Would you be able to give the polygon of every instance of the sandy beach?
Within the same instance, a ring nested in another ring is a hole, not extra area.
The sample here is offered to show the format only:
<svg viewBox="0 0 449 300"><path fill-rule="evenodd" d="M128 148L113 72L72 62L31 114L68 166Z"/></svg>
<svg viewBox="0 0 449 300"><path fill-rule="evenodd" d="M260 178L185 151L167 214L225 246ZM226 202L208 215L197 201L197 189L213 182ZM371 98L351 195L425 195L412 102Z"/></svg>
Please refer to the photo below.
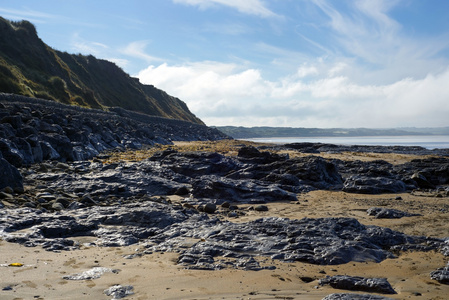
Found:
<svg viewBox="0 0 449 300"><path fill-rule="evenodd" d="M448 260L439 253L431 252L401 253L398 258L386 260L380 263L352 263L341 265L322 266L297 262L293 263L283 263L262 257L258 258L263 265L274 265L277 269L256 271L228 270L206 271L184 269L176 265L177 253L155 253L130 259L124 257L137 251L138 246L102 248L82 246L80 250L57 253L49 252L39 248L29 248L16 244L1 241L1 279L2 289L9 285L13 290L1 290L0 299L112 299L102 292L114 284L132 285L134 294L125 299L320 299L329 294L341 291L325 286L318 286L318 280L328 275L345 274L354 276L373 277L386 277L399 294L388 296L394 299L405 299L419 297L419 299L446 299L449 287L430 279L429 273L446 264ZM396 195L358 195L339 192L317 191L301 195L299 203L270 203L268 212L248 211L247 215L233 221L244 222L264 216L277 216L290 218L317 217L356 217L362 224L383 226L409 234L443 237L449 232L449 215L437 211L447 200L443 198L435 198L406 194ZM366 208L379 205L411 211L424 215L399 219L375 219L366 214ZM94 267L101 267L121 270L117 273L105 273L100 278L89 280L64 280L63 276L79 273ZM79 237L78 241L82 244L91 241L91 237ZM9 263L22 263L23 267L10 267ZM399 195L403 200L395 200Z"/></svg>
<svg viewBox="0 0 449 300"><path fill-rule="evenodd" d="M103 292L113 285L131 285L133 294L124 299L321 299L328 294L350 292L319 285L318 280L329 275L344 275L387 278L398 294L386 296L396 299L447 299L449 287L430 278L430 272L447 265L447 258L435 251L398 253L397 258L380 262L355 262L339 265L316 265L299 262L287 263L264 257L256 257L262 266L275 266L272 270L250 271L231 269L211 271L189 270L177 265L177 253L154 253L128 259L128 255L138 252L140 244L124 247L98 247L90 245L94 237L75 237L81 246L79 250L56 252L49 252L39 247L26 247L22 245L0 241L0 282L1 286L0 299L10 300L27 299L112 299ZM331 217L353 217L365 225L375 225L390 228L407 234L443 238L449 236L448 198L421 192L397 194L365 195L333 191L314 191L298 195L298 202L287 202L267 203L268 211L259 212L251 209L249 204L238 205L245 215L228 220L235 222L245 222L268 216L274 216L293 219ZM371 207L384 207L397 209L421 215L397 219L377 219L367 215L366 210ZM96 267L102 267L115 272L106 272L96 279L78 280L67 280L62 277L86 271ZM363 158L367 160L383 158L392 162L403 162L416 157L400 155L356 154L357 159ZM351 159L354 153L336 154L342 159ZM172 202L182 201L180 196L169 196ZM20 267L8 266L12 263L24 264ZM228 217L220 215L224 220Z"/></svg>

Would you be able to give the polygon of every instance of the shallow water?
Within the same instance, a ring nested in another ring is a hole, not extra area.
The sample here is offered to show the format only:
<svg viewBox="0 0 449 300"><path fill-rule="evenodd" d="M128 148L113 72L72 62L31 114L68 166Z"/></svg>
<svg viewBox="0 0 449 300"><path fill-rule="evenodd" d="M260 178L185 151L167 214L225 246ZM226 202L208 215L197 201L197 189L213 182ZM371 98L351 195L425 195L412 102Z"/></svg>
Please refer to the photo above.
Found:
<svg viewBox="0 0 449 300"><path fill-rule="evenodd" d="M438 149L449 148L449 135L413 135L411 136L368 136L346 137L280 137L260 138L244 139L246 140L256 142L261 142L281 144L302 142L323 143L327 143L341 145L368 145L391 146L420 146L429 149Z"/></svg>

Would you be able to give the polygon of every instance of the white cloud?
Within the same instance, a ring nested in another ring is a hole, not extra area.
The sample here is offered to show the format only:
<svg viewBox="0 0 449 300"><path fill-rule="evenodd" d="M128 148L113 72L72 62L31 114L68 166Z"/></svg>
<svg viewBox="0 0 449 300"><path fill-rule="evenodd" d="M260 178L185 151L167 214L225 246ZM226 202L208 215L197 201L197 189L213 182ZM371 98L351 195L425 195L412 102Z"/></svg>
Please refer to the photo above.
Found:
<svg viewBox="0 0 449 300"><path fill-rule="evenodd" d="M297 73L272 81L264 79L259 70L249 68L243 69L237 65L212 62L200 62L174 66L164 64L149 67L138 74L141 82L154 85L185 101L193 112L209 125L219 125L264 126L323 127L387 127L410 126L447 126L447 117L449 109L446 103L449 92L449 68L438 74L432 74L420 79L405 79L384 85L360 85L347 77L333 74L332 69L338 68L338 63L329 65L328 70L323 70L323 77L314 77L322 66L300 66ZM304 80L303 75L312 75L312 79Z"/></svg>
<svg viewBox="0 0 449 300"><path fill-rule="evenodd" d="M201 9L207 9L217 5L227 6L231 8L235 9L240 12L246 14L254 15L262 17L276 17L277 15L269 9L266 6L263 1L259 0L244 0L246 1L238 0L173 0L174 3L186 4L187 5L197 6Z"/></svg>

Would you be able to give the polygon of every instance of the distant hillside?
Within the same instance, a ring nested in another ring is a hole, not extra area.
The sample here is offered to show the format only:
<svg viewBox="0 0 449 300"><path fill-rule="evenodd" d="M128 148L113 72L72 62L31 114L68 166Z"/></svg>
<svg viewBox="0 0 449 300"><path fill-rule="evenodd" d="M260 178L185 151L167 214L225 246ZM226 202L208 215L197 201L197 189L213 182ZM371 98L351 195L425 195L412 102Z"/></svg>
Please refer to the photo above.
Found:
<svg viewBox="0 0 449 300"><path fill-rule="evenodd" d="M34 25L27 21L13 22L0 17L0 92L11 93L57 101L62 103L107 110L112 107L119 107L151 115L183 120L203 124L201 120L191 113L185 103L177 98L173 97L151 85L143 85L136 78L132 78L114 63L91 56L69 54L55 50L44 43L38 36Z"/></svg>
<svg viewBox="0 0 449 300"><path fill-rule="evenodd" d="M449 135L449 127L433 128L411 128L389 129L348 128L334 128L330 129L314 128L303 128L281 127L245 127L225 126L215 127L227 135L237 139L254 138L285 137L328 137L361 136L390 136L413 135Z"/></svg>

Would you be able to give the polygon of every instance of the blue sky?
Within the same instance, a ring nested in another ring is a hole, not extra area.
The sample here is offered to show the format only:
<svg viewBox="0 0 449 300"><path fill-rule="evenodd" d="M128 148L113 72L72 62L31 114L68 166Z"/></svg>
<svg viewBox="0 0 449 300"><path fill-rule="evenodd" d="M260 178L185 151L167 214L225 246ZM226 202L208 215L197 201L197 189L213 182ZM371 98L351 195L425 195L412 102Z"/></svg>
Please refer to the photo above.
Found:
<svg viewBox="0 0 449 300"><path fill-rule="evenodd" d="M129 0L125 1L43 0L3 0L0 4L0 16L12 20L26 19L34 23L42 40L55 49L72 53L92 54L96 57L113 61L131 75L139 78L142 83L151 84L186 102L190 110L209 125L317 127L430 127L449 126L449 1L445 0L338 0Z"/></svg>

